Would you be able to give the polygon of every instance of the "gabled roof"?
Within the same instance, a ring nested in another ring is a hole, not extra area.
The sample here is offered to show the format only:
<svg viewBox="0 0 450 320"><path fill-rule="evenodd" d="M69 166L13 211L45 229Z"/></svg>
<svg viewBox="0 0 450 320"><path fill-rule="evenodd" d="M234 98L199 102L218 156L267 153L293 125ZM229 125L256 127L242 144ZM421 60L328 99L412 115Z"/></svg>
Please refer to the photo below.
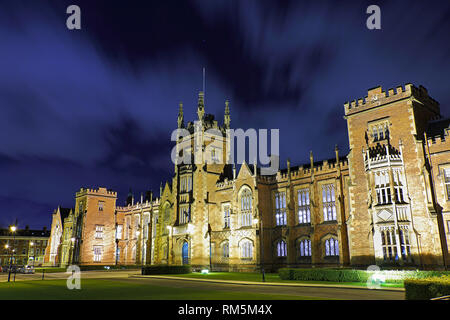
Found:
<svg viewBox="0 0 450 320"><path fill-rule="evenodd" d="M71 208L65 208L58 206L58 208L55 213L59 212L61 220L61 223L64 224L65 217L66 219L72 211L75 209Z"/></svg>

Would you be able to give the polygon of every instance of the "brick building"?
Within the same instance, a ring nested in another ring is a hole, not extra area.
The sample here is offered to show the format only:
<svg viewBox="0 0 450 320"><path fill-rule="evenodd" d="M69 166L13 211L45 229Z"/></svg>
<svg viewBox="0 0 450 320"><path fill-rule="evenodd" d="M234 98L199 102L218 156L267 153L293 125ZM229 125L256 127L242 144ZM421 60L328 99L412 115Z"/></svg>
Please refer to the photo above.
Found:
<svg viewBox="0 0 450 320"><path fill-rule="evenodd" d="M14 265L27 265L41 266L44 261L44 256L50 233L45 227L41 230L31 230L27 225L25 229L18 229L13 233L8 229L0 229L0 266L7 266L11 263Z"/></svg>
<svg viewBox="0 0 450 320"><path fill-rule="evenodd" d="M131 192L125 207L116 206L117 194L104 188L80 190L76 195L75 208L63 219L54 213L51 241L46 261L58 263L51 254L59 254L60 264L190 264L197 268L210 267L216 270L258 270L263 266L268 271L284 266L325 266L410 265L424 267L444 267L450 262L448 248L450 220L450 121L442 118L438 103L429 96L425 88L409 84L384 92L381 87L370 89L366 97L343 105L348 128L350 153L342 156L336 146L334 158L315 162L311 151L309 164L292 166L288 160L286 168L272 175L263 175L255 164L242 164L239 169L225 161L229 153L228 131L231 120L229 105L225 103L224 122L220 125L213 115L206 114L203 93L199 94L196 122L184 122L183 105L179 107L178 128L185 133L176 140L175 153L179 159L191 159L190 163L175 164L173 179L161 186L159 199L148 192L135 202Z"/></svg>

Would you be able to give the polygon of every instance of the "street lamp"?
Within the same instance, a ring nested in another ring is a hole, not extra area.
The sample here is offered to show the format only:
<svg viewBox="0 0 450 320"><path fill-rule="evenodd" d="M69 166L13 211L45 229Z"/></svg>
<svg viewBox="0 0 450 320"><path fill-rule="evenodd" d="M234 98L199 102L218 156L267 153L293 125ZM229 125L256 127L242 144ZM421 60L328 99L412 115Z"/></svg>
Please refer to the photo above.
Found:
<svg viewBox="0 0 450 320"><path fill-rule="evenodd" d="M71 244L70 251L69 260L70 258L69 264L72 264L74 259L73 260L74 250L74 244L76 239L74 238L76 237L73 237L69 240L71 240Z"/></svg>
<svg viewBox="0 0 450 320"><path fill-rule="evenodd" d="M35 249L33 248L34 244L33 242L30 242L31 249L33 250L33 267L34 269L35 257Z"/></svg>
<svg viewBox="0 0 450 320"><path fill-rule="evenodd" d="M261 258L260 258L262 277L262 281L265 282L265 277L264 264L263 247L264 249L263 236L263 222L262 218L259 222L259 219L258 218L254 218L253 221L255 224L259 224L257 223L260 222L260 228L259 227L260 233L260 240Z"/></svg>
<svg viewBox="0 0 450 320"><path fill-rule="evenodd" d="M172 264L173 262L174 257L173 252L173 227L169 225L165 227L169 230L169 239L168 237L169 243L167 253L167 264L169 264L169 257L172 256ZM171 247L170 250L170 255L169 252L169 246Z"/></svg>
<svg viewBox="0 0 450 320"><path fill-rule="evenodd" d="M14 254L15 238L16 225L15 227L14 225L10 227L10 230L13 234L13 247L11 251L11 254L10 263L8 275L8 282L10 282L11 270L12 266L12 262Z"/></svg>

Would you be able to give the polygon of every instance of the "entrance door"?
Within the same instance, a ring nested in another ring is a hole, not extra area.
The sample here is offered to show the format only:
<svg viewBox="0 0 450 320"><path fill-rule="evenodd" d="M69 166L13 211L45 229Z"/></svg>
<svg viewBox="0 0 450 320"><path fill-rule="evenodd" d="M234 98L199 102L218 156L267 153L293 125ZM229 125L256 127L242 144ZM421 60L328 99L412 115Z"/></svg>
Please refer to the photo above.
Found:
<svg viewBox="0 0 450 320"><path fill-rule="evenodd" d="M189 264L189 250L188 243L186 242L184 242L182 248L182 261L183 265L188 264Z"/></svg>

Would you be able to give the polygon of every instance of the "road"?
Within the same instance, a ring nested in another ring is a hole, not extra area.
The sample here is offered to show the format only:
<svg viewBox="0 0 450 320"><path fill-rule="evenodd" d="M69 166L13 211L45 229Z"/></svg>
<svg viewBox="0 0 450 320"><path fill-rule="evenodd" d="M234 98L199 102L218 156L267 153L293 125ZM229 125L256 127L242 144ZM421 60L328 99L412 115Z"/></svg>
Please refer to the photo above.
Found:
<svg viewBox="0 0 450 320"><path fill-rule="evenodd" d="M112 281L143 283L151 285L175 288L188 288L208 290L216 290L234 292L243 292L269 294L297 296L330 299L357 300L404 300L405 296L404 291L372 290L367 289L314 287L288 286L283 286L264 284L241 284L210 282L174 279L132 277L140 275L140 270L125 270L123 271L86 271L82 272L81 279L106 279ZM16 274L16 281L33 280L42 280L42 274ZM63 272L61 273L49 273L45 274L45 280L56 279L67 279L68 274ZM7 273L0 273L0 282L7 281ZM11 282L13 279L13 275L11 275Z"/></svg>

